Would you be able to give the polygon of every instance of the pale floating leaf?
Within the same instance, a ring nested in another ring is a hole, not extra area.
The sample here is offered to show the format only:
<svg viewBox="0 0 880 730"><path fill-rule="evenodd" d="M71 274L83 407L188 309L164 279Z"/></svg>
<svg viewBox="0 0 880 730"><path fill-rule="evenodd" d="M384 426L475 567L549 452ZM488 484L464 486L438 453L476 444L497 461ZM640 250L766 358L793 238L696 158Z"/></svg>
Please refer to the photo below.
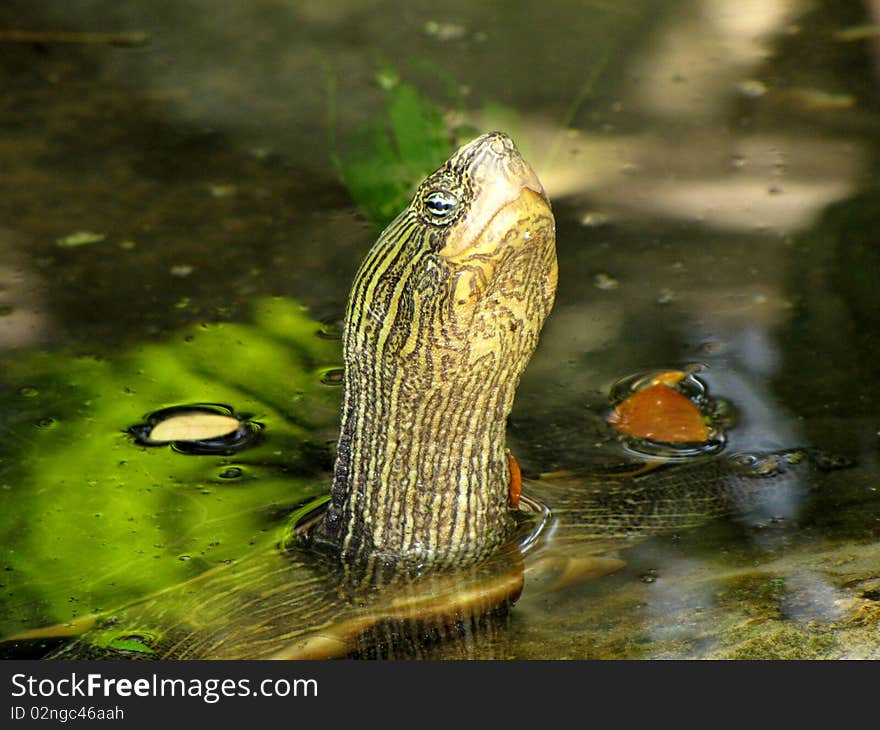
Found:
<svg viewBox="0 0 880 730"><path fill-rule="evenodd" d="M105 239L105 235L86 231L78 231L57 239L56 244L62 247L76 247L101 242Z"/></svg>
<svg viewBox="0 0 880 730"><path fill-rule="evenodd" d="M194 411L175 415L157 424L149 434L149 440L153 442L193 441L219 438L235 432L241 427L241 422L232 416Z"/></svg>

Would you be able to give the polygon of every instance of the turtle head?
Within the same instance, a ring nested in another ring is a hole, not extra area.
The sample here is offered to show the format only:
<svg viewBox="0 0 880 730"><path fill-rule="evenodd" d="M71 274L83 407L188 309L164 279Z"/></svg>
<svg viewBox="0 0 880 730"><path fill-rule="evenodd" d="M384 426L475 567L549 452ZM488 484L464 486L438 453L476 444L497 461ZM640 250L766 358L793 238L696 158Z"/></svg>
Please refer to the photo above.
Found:
<svg viewBox="0 0 880 730"><path fill-rule="evenodd" d="M549 212L549 203L543 188L534 171L522 157L510 137L500 131L483 135L463 146L443 165L420 184L409 207L425 224L442 232L434 238L434 246L442 245L441 254L448 257L463 254L481 243L482 233L501 210L515 204L530 193L541 199L541 203Z"/></svg>
<svg viewBox="0 0 880 730"><path fill-rule="evenodd" d="M488 354L502 371L518 376L535 347L541 327L552 305L557 279L555 251L555 225L550 205L540 181L506 133L494 132L479 137L457 151L449 161L420 185L409 208L431 232L432 261L444 267L446 275L438 278L436 290L430 294L435 300L447 302L445 310L438 310L438 319L446 325L447 344L469 353L471 365Z"/></svg>

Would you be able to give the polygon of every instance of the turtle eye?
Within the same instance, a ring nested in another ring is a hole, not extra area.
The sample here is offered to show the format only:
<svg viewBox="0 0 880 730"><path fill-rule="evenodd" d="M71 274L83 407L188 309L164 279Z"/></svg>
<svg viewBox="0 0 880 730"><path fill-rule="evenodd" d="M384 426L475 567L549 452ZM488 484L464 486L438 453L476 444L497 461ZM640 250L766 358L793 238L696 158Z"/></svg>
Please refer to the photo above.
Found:
<svg viewBox="0 0 880 730"><path fill-rule="evenodd" d="M423 200L424 207L435 221L439 222L443 222L451 218L458 208L460 203L458 197L451 193L445 190L436 190L427 194Z"/></svg>

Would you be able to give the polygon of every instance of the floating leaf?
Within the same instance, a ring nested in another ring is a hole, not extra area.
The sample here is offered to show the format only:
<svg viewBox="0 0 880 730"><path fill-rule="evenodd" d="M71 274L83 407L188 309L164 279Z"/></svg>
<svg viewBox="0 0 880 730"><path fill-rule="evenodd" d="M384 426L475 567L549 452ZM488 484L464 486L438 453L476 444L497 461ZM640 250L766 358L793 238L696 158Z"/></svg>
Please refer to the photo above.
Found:
<svg viewBox="0 0 880 730"><path fill-rule="evenodd" d="M156 424L148 436L151 442L168 442L180 440L200 440L218 438L235 432L241 427L241 423L236 417L199 411L183 411Z"/></svg>
<svg viewBox="0 0 880 730"><path fill-rule="evenodd" d="M689 399L669 386L661 383L655 383L636 392L616 406L607 421L619 432L631 436L669 443L704 442L709 439L709 430L698 407Z"/></svg>
<svg viewBox="0 0 880 730"><path fill-rule="evenodd" d="M79 231L57 239L56 244L62 247L76 247L101 242L105 239L105 235L86 231Z"/></svg>
<svg viewBox="0 0 880 730"><path fill-rule="evenodd" d="M149 654L153 654L156 652L137 637L119 637L106 643L107 648Z"/></svg>

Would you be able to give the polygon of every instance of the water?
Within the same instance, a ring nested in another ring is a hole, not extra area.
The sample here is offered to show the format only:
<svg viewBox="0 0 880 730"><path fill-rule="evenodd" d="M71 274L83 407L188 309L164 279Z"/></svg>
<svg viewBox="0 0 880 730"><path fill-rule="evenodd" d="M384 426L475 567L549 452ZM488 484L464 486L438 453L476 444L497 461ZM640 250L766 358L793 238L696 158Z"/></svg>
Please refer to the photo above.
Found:
<svg viewBox="0 0 880 730"><path fill-rule="evenodd" d="M73 10L14 0L0 8L0 29L146 32L146 46L0 43L2 200L0 206L0 345L4 349L1 487L3 491L2 633L74 619L198 574L267 542L289 513L325 490L339 399L337 325L355 268L376 234L340 183L329 152L384 106L375 74L386 65L446 111L449 124L506 128L536 168L554 202L561 276L557 304L521 386L511 424L511 446L528 473L578 468L606 437L601 425L612 384L631 373L702 363L711 394L732 404L737 422L725 432L729 452L816 445L859 462L756 520L729 520L619 548L625 567L605 577L522 597L505 630L469 648L479 656L628 657L711 656L876 656L878 534L878 331L878 97L880 40L834 34L870 22L872 3L712 2L571 3L562 8L529 1L513 14L488 5L365 2L137 3L82 2ZM162 407L221 402L261 424L272 438L241 452L204 457L133 446L125 431Z"/></svg>

